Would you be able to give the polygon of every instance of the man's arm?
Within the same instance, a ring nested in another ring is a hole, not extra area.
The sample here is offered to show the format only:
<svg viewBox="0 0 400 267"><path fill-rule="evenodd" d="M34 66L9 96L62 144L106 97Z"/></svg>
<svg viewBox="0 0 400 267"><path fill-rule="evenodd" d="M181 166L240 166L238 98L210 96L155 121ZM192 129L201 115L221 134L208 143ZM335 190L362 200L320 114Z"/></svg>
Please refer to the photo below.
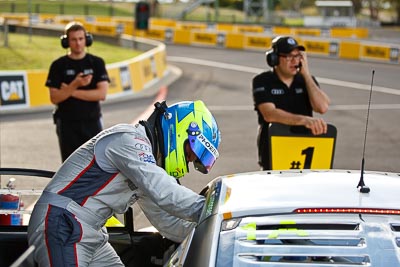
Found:
<svg viewBox="0 0 400 267"><path fill-rule="evenodd" d="M72 97L85 101L105 101L107 93L110 80L109 80L104 60L101 58L90 55L88 56L93 58L92 59L94 71L94 74L87 75L90 79L88 84L93 80L96 84L96 88L91 88L94 90L77 90L73 92Z"/></svg>
<svg viewBox="0 0 400 267"><path fill-rule="evenodd" d="M189 234L192 229L196 226L197 222L191 222L172 215L161 208L149 197L143 194L140 194L137 202L148 220L162 235L171 240L179 243L183 241L185 237Z"/></svg>
<svg viewBox="0 0 400 267"><path fill-rule="evenodd" d="M327 125L325 121L321 118L317 118L303 115L295 114L286 111L282 109L276 108L275 104L270 102L266 102L258 105L257 107L266 122L274 122L289 125L300 126L304 126L311 130L312 134L317 135L322 134L327 132Z"/></svg>
<svg viewBox="0 0 400 267"><path fill-rule="evenodd" d="M302 75L305 81L306 87L309 97L309 98L313 111L323 114L327 112L328 111L328 107L330 103L330 100L327 94L320 89L312 77L309 70L307 57L306 52L302 51L300 52L302 56L301 61L302 66L300 70L300 72Z"/></svg>
<svg viewBox="0 0 400 267"><path fill-rule="evenodd" d="M104 81L98 82L96 89L90 90L81 90L77 88L90 84L91 80L93 76L91 75L87 75L85 76L81 73L76 76L76 78L69 84L62 83L59 89L50 87L50 99L53 104L57 104L64 101L70 97L73 97L81 100L90 101L100 101L105 100L108 88L108 82Z"/></svg>
<svg viewBox="0 0 400 267"><path fill-rule="evenodd" d="M73 91L71 96L81 100L88 101L102 101L106 99L107 92L108 88L108 82L106 81L101 81L97 83L97 85L96 89L90 90L82 90L76 89L78 90Z"/></svg>
<svg viewBox="0 0 400 267"><path fill-rule="evenodd" d="M50 87L49 86L50 95L50 99L53 104L57 104L64 101L70 97L75 97L74 95L78 88L82 86L86 86L91 83L92 75L88 75L84 76L83 73L79 73L75 78L70 84L62 83L61 84L60 88Z"/></svg>
<svg viewBox="0 0 400 267"><path fill-rule="evenodd" d="M72 95L73 90L75 90L75 88L71 86L67 86L64 84L62 84L60 88L60 89L54 87L50 87L49 90L50 96L50 100L52 104L56 105L61 102L62 102L67 99Z"/></svg>

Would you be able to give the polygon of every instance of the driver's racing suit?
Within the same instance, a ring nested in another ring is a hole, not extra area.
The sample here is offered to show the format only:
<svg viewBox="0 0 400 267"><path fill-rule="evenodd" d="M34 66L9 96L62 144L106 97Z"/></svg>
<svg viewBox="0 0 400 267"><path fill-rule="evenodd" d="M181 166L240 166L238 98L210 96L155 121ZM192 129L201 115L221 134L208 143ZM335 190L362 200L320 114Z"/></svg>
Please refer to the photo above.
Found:
<svg viewBox="0 0 400 267"><path fill-rule="evenodd" d="M204 198L191 190L180 185L160 167L156 163L152 145L146 134L145 127L141 125L120 124L103 131L76 150L64 163L46 187L42 195L36 204L31 216L28 229L29 245L35 245L34 257L40 267L47 266L123 266L119 257L108 242L108 235L104 226L107 220L115 213L124 213L136 200L148 219L162 235L176 242L181 242L198 220L202 208L204 204Z"/></svg>

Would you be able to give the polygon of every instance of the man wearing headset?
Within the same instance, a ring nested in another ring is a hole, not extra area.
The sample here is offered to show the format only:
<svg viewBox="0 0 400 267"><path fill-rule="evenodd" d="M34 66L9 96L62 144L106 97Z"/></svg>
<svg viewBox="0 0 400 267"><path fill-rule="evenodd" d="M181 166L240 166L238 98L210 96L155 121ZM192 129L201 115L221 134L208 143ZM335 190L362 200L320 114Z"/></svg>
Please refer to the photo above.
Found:
<svg viewBox="0 0 400 267"><path fill-rule="evenodd" d="M272 40L272 48L266 52L266 59L268 64L273 69L254 76L252 83L252 88L254 107L258 115L258 119L259 127L257 141L259 160L259 164L263 170L271 170L269 151L268 132L270 123L279 123L288 125L303 126L310 129L311 133L315 135L323 134L327 132L327 123L321 118L317 118L313 117L313 111L323 114L327 111L330 101L328 96L320 88L315 78L310 74L307 57L304 46L299 45L296 40L288 36L278 36Z"/></svg>
<svg viewBox="0 0 400 267"><path fill-rule="evenodd" d="M115 213L124 213L136 200L147 218L163 236L175 242L181 242L200 219L205 201L204 197L183 186L179 185L176 179L184 176L189 170L188 163L193 162L194 168L204 174L210 171L219 155L218 150L221 138L219 129L214 117L201 100L180 102L168 107L165 103L156 103L154 113L145 121L141 121L136 125L120 124L104 130L76 150L63 164L45 188L32 213L28 228L29 245L35 245L34 258L40 267L59 266L77 267L106 266L120 267L124 266L119 257L108 241L108 235L104 224Z"/></svg>
<svg viewBox="0 0 400 267"><path fill-rule="evenodd" d="M94 136L102 130L101 111L99 102L105 100L107 92L109 80L104 60L86 52L86 47L89 47L93 42L93 38L91 34L87 32L82 24L78 22L71 22L65 26L65 33L61 38L61 44L63 48L69 48L68 54L61 57L56 60L51 64L46 84L49 89L51 102L56 105L53 115L61 153L62 161L65 161L70 154L81 145Z"/></svg>

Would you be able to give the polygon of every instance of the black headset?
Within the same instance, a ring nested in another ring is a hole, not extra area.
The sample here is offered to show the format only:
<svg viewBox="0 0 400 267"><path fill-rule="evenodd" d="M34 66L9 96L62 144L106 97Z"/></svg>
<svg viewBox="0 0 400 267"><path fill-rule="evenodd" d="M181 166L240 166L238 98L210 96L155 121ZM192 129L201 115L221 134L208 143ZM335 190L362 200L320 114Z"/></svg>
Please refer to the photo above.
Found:
<svg viewBox="0 0 400 267"><path fill-rule="evenodd" d="M92 34L91 34L85 30L82 24L77 22L68 23L65 29L65 35L64 33L61 37L60 35L61 46L65 49L67 49L69 46L68 36L68 32L71 27L75 25L79 25L82 26L83 31L84 29L85 35L86 47L88 47L92 45L93 43L93 38Z"/></svg>
<svg viewBox="0 0 400 267"><path fill-rule="evenodd" d="M277 46L278 41L283 37L281 36L277 36L279 37L275 37L272 41L272 49L268 50L266 53L266 60L268 65L272 67L279 65L279 56Z"/></svg>

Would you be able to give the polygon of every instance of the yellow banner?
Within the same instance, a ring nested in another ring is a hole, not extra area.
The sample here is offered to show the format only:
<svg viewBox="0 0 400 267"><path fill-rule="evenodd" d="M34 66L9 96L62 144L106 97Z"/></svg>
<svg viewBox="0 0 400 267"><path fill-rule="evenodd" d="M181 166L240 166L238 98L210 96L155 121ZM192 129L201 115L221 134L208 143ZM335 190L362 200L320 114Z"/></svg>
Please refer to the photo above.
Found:
<svg viewBox="0 0 400 267"><path fill-rule="evenodd" d="M244 35L239 33L227 33L226 36L225 44L226 48L237 49L243 49L244 47Z"/></svg>
<svg viewBox="0 0 400 267"><path fill-rule="evenodd" d="M389 46L385 47L384 46L366 45L362 45L361 48L361 57L369 58L373 59L384 60L389 60L390 58L390 48Z"/></svg>
<svg viewBox="0 0 400 267"><path fill-rule="evenodd" d="M217 44L217 33L210 33L194 32L192 36L192 43L202 44L213 45Z"/></svg>
<svg viewBox="0 0 400 267"><path fill-rule="evenodd" d="M330 54L330 42L328 41L312 41L304 40L303 44L308 52L321 54L328 55Z"/></svg>
<svg viewBox="0 0 400 267"><path fill-rule="evenodd" d="M149 30L145 32L145 37L153 39L155 39L163 41L165 40L165 29L156 29L152 28L154 29L149 29Z"/></svg>
<svg viewBox="0 0 400 267"><path fill-rule="evenodd" d="M258 48L267 49L271 47L271 41L272 41L271 37L257 36L255 36L245 35L245 48Z"/></svg>
<svg viewBox="0 0 400 267"><path fill-rule="evenodd" d="M127 86L130 90L131 84L127 85L126 82L126 72L122 71L122 74L120 71L120 67L115 67L117 68L111 68L107 69L108 74L110 79L110 82L107 94L110 95L122 92L123 91L122 87L127 88ZM125 69L127 68L126 66Z"/></svg>
<svg viewBox="0 0 400 267"><path fill-rule="evenodd" d="M295 34L299 35L316 36L320 36L321 34L321 30L319 29L300 28L294 30L295 32Z"/></svg>
<svg viewBox="0 0 400 267"><path fill-rule="evenodd" d="M190 45L191 41L191 31L189 30L174 30L173 38L173 42L177 44L179 44Z"/></svg>
<svg viewBox="0 0 400 267"><path fill-rule="evenodd" d="M117 30L116 25L109 26L111 25L109 24L94 24L93 27L92 33L97 33L102 35L115 36L117 35Z"/></svg>
<svg viewBox="0 0 400 267"><path fill-rule="evenodd" d="M29 93L30 98L30 105L31 107L35 107L45 105L52 105L50 99L49 90L45 85L45 84L47 77L48 72L46 71L28 71L27 73Z"/></svg>

